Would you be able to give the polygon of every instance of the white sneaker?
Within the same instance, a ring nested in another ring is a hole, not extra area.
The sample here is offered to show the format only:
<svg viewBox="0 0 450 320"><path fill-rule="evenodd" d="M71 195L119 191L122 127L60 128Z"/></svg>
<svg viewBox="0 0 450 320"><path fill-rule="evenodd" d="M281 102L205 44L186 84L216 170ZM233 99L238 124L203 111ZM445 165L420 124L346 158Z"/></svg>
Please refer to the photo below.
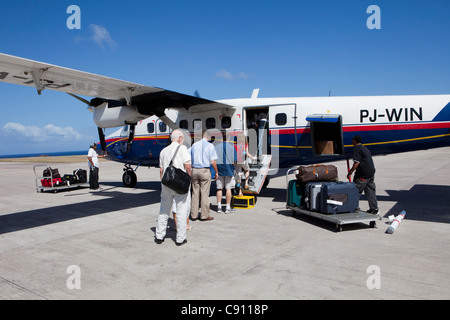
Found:
<svg viewBox="0 0 450 320"><path fill-rule="evenodd" d="M232 208L230 209L226 209L225 214L233 213L236 212L236 209Z"/></svg>
<svg viewBox="0 0 450 320"><path fill-rule="evenodd" d="M217 211L217 213L222 213L222 211L223 213L222 208L218 208Z"/></svg>

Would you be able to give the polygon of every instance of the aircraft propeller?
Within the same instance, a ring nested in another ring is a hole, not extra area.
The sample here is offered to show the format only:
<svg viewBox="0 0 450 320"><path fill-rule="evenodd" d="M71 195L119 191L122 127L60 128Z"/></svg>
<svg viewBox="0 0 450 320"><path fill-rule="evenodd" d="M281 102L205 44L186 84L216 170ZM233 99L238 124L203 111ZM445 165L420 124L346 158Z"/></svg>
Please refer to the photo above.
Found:
<svg viewBox="0 0 450 320"><path fill-rule="evenodd" d="M99 138L102 150L104 153L106 150L106 145L105 136L102 128L98 127L98 130ZM84 103L88 105L88 107L87 109L91 112L93 112L93 108L88 100L78 96L71 93L67 93L67 94Z"/></svg>

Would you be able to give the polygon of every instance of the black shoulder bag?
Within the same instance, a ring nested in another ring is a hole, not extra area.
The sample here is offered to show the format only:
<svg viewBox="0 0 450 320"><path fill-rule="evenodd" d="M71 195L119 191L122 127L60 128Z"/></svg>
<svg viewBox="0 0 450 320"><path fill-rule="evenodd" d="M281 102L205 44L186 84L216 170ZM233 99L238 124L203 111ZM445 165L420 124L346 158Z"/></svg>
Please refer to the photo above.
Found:
<svg viewBox="0 0 450 320"><path fill-rule="evenodd" d="M171 189L179 194L184 194L188 192L190 187L191 179L190 175L180 169L173 166L172 164L175 157L180 147L179 145L173 157L172 157L171 161L169 165L164 172L162 180L162 184Z"/></svg>

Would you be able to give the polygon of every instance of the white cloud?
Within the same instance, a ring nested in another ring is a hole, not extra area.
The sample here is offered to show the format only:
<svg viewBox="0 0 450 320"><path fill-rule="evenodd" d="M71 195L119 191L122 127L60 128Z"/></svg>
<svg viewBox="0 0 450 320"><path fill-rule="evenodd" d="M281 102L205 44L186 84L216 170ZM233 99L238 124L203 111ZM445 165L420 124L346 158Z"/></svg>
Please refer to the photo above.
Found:
<svg viewBox="0 0 450 320"><path fill-rule="evenodd" d="M233 74L228 71L224 69L222 69L216 73L215 78L223 79L230 82L238 80L246 80L250 78L250 75L246 73L242 72L236 73L238 74Z"/></svg>
<svg viewBox="0 0 450 320"><path fill-rule="evenodd" d="M226 70L223 69L216 73L215 78L221 78L228 81L233 81L233 77L231 73Z"/></svg>
<svg viewBox="0 0 450 320"><path fill-rule="evenodd" d="M38 143L45 142L55 141L62 142L67 142L80 141L87 138L71 127L59 127L50 123L42 128L35 126L25 126L19 123L9 122L3 126L1 130L3 135L18 141L26 141Z"/></svg>
<svg viewBox="0 0 450 320"><path fill-rule="evenodd" d="M112 39L107 29L101 26L95 24L91 24L89 27L92 33L91 40L93 40L100 48L105 49L105 46L109 46L111 49L116 47L117 46L116 42Z"/></svg>
<svg viewBox="0 0 450 320"><path fill-rule="evenodd" d="M89 27L91 33L90 37L78 36L77 35L74 39L75 43L80 44L93 41L97 44L98 47L102 49L106 49L106 47L110 47L108 48L113 49L117 46L117 43L113 40L112 39L107 29L101 26L93 24L92 23Z"/></svg>

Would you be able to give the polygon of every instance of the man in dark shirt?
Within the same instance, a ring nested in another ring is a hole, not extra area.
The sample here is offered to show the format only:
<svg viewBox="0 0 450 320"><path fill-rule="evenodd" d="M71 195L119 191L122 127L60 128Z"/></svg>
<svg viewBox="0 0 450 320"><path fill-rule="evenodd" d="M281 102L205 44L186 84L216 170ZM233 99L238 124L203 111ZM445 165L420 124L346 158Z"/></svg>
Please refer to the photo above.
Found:
<svg viewBox="0 0 450 320"><path fill-rule="evenodd" d="M353 157L354 163L347 176L350 180L352 173L355 172L354 181L355 185L358 187L360 194L364 191L368 201L369 205L369 210L366 212L370 213L377 214L379 211L377 203L376 192L376 186L374 180L375 171L376 171L370 151L364 146L362 144L362 140L361 136L357 135L353 138L352 142L355 148L353 152Z"/></svg>

